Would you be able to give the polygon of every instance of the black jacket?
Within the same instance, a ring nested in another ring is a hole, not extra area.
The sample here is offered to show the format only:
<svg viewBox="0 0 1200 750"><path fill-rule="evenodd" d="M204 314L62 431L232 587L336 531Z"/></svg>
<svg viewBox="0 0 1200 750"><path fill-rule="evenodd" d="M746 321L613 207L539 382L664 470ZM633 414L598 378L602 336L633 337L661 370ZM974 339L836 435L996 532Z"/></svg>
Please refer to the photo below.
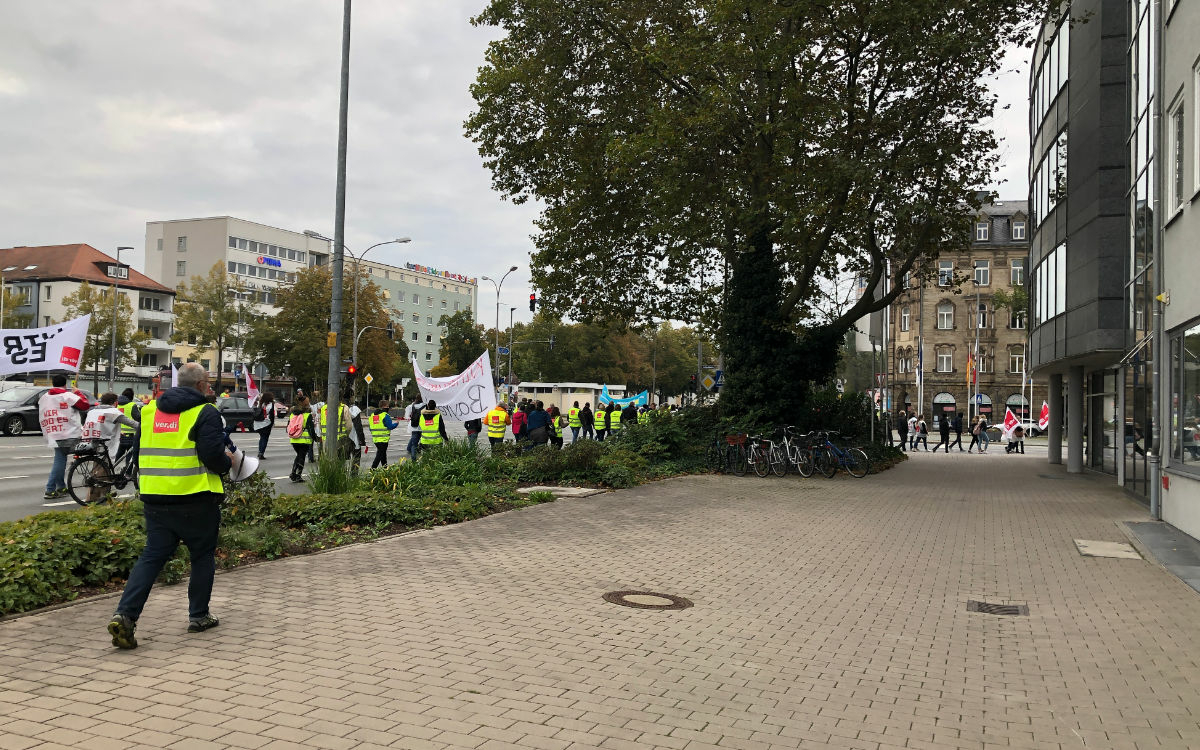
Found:
<svg viewBox="0 0 1200 750"><path fill-rule="evenodd" d="M196 451L203 465L210 471L219 475L227 474L232 464L226 453L226 439L222 419L216 407L211 405L200 412L188 438L196 443ZM155 408L163 413L178 414L200 405L208 403L206 397L192 387L172 387L160 395L155 403ZM195 502L210 498L219 500L223 496L215 493L205 492L186 495L159 495L141 494L142 503L166 503Z"/></svg>

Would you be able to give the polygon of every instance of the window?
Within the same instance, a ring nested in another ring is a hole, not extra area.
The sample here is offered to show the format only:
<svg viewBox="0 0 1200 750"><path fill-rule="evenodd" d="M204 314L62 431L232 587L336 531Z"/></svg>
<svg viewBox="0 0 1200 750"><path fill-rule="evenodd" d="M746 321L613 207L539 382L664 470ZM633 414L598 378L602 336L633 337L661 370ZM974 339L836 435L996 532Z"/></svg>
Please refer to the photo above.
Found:
<svg viewBox="0 0 1200 750"><path fill-rule="evenodd" d="M199 361L201 365L206 371L210 371L210 365L211 361L208 359L203 359Z"/></svg>
<svg viewBox="0 0 1200 750"><path fill-rule="evenodd" d="M454 310L459 312L460 308L460 303L455 301L454 306Z"/></svg>
<svg viewBox="0 0 1200 750"><path fill-rule="evenodd" d="M187 344L194 346L197 344L197 339L194 334L187 337Z"/></svg>
<svg viewBox="0 0 1200 750"><path fill-rule="evenodd" d="M186 261L177 261L176 266L176 271L177 277L183 277L187 275Z"/></svg>
<svg viewBox="0 0 1200 750"><path fill-rule="evenodd" d="M237 263L233 261L227 261L227 271L230 273L237 273Z"/></svg>
<svg viewBox="0 0 1200 750"><path fill-rule="evenodd" d="M1169 131L1170 177L1168 189L1168 208L1177 209L1182 206L1185 194L1184 167L1185 137L1185 128L1184 105L1181 100L1169 114Z"/></svg>
<svg viewBox="0 0 1200 750"><path fill-rule="evenodd" d="M411 332L411 340L415 342L419 341L418 340L418 334L416 331L412 331L414 332Z"/></svg>
<svg viewBox="0 0 1200 750"><path fill-rule="evenodd" d="M1011 239L1016 240L1026 240L1026 222L1023 220L1015 220L1012 222Z"/></svg>
<svg viewBox="0 0 1200 750"><path fill-rule="evenodd" d="M425 355L425 360L427 361L431 361L432 359L432 352L426 352Z"/></svg>
<svg viewBox="0 0 1200 750"><path fill-rule="evenodd" d="M950 286L953 280L953 261L939 261L938 282L939 286Z"/></svg>
<svg viewBox="0 0 1200 750"><path fill-rule="evenodd" d="M427 316L426 320L428 325L432 325L433 321L432 316Z"/></svg>
<svg viewBox="0 0 1200 750"><path fill-rule="evenodd" d="M944 330L949 330L954 328L954 317L953 304L949 302L941 302L937 307L937 329Z"/></svg>
<svg viewBox="0 0 1200 750"><path fill-rule="evenodd" d="M51 324L51 316L45 315L43 318L43 327L49 327Z"/></svg>
<svg viewBox="0 0 1200 750"><path fill-rule="evenodd" d="M187 236L181 236L177 238L177 252L185 252L187 249Z"/></svg>
<svg viewBox="0 0 1200 750"><path fill-rule="evenodd" d="M1025 328L1025 319L1026 315L1025 311L1014 311L1010 313L1009 329L1020 330Z"/></svg>
<svg viewBox="0 0 1200 750"><path fill-rule="evenodd" d="M156 241L156 250L160 253L163 249L163 239L159 237Z"/></svg>
<svg viewBox="0 0 1200 750"><path fill-rule="evenodd" d="M909 305L901 308L900 321L900 331L909 331L911 323L911 313Z"/></svg>
<svg viewBox="0 0 1200 750"><path fill-rule="evenodd" d="M1023 286L1025 282L1025 276L1026 258L1014 258L1011 262L1011 269L1010 282L1012 286Z"/></svg>
<svg viewBox="0 0 1200 750"><path fill-rule="evenodd" d="M433 298L431 297L427 297L427 306L433 307Z"/></svg>
<svg viewBox="0 0 1200 750"><path fill-rule="evenodd" d="M980 221L975 223L975 241L988 241L990 233L990 224L986 221Z"/></svg>
<svg viewBox="0 0 1200 750"><path fill-rule="evenodd" d="M44 288L45 294L44 299L48 301L52 299L52 289L51 285L46 285Z"/></svg>
<svg viewBox="0 0 1200 750"><path fill-rule="evenodd" d="M442 299L444 300L441 300L441 309L447 309L447 300Z"/></svg>
<svg viewBox="0 0 1200 750"><path fill-rule="evenodd" d="M228 361L222 363L222 372L227 373L232 373L233 369L233 363Z"/></svg>
<svg viewBox="0 0 1200 750"><path fill-rule="evenodd" d="M425 337L426 344L427 343L432 343L432 334L427 333Z"/></svg>
<svg viewBox="0 0 1200 750"><path fill-rule="evenodd" d="M977 314L975 323L975 327L982 329L986 329L990 327L989 322L989 314L988 303L980 301L977 306Z"/></svg>
<svg viewBox="0 0 1200 750"><path fill-rule="evenodd" d="M157 367L158 363L158 354L154 353L144 353L140 360L140 365L144 367Z"/></svg>
<svg viewBox="0 0 1200 750"><path fill-rule="evenodd" d="M420 320L419 314L413 312L412 317L412 322L416 323Z"/></svg>
<svg viewBox="0 0 1200 750"><path fill-rule="evenodd" d="M1009 373L1024 373L1024 364L1025 354L1023 346L1015 346L1010 349L1009 366Z"/></svg>
<svg viewBox="0 0 1200 750"><path fill-rule="evenodd" d="M903 280L903 288L908 289L913 288L913 281L911 272L905 274Z"/></svg>
<svg viewBox="0 0 1200 750"><path fill-rule="evenodd" d="M1172 458L1195 467L1200 463L1200 385L1200 324L1192 327L1173 336L1170 343L1171 394Z"/></svg>
<svg viewBox="0 0 1200 750"><path fill-rule="evenodd" d="M415 304L419 304L419 295L415 293L413 294L412 295L412 303Z"/></svg>
<svg viewBox="0 0 1200 750"><path fill-rule="evenodd" d="M994 362L993 351L990 349L981 349L977 363L977 371L981 374L991 373L994 372Z"/></svg>
<svg viewBox="0 0 1200 750"><path fill-rule="evenodd" d="M986 260L976 260L974 263L974 280L976 285L985 286L990 285L990 261Z"/></svg>
<svg viewBox="0 0 1200 750"><path fill-rule="evenodd" d="M949 373L953 371L953 351L949 348L939 348L937 352L937 372L942 373Z"/></svg>
<svg viewBox="0 0 1200 750"><path fill-rule="evenodd" d="M108 264L106 267L106 275L111 278L122 279L128 279L128 266L124 266L117 264Z"/></svg>

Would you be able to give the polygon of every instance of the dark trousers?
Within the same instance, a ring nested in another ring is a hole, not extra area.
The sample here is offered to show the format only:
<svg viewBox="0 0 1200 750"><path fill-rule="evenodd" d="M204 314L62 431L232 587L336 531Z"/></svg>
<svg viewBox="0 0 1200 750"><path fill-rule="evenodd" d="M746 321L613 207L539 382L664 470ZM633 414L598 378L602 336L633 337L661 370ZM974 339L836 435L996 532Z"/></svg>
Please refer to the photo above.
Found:
<svg viewBox="0 0 1200 750"><path fill-rule="evenodd" d="M215 571L214 555L217 544L220 519L220 496L205 492L209 500L176 504L145 504L143 508L147 535L146 545L131 572L116 611L135 621L139 618L154 582L181 542L187 546L191 559L191 573L188 590L189 606L189 619L198 619L208 614Z"/></svg>
<svg viewBox="0 0 1200 750"><path fill-rule="evenodd" d="M272 429L273 425L269 425L258 432L259 437L258 454L260 456L265 456L265 452Z"/></svg>
<svg viewBox="0 0 1200 750"><path fill-rule="evenodd" d="M905 431L898 431L900 447L902 451L908 451L908 443L907 439L908 433Z"/></svg>
<svg viewBox="0 0 1200 750"><path fill-rule="evenodd" d="M595 431L597 441L603 441L605 438L607 430L605 429L597 428Z"/></svg>
<svg viewBox="0 0 1200 750"><path fill-rule="evenodd" d="M585 439L590 439L595 437L594 428L592 424L585 422L581 427L584 440Z"/></svg>
<svg viewBox="0 0 1200 750"><path fill-rule="evenodd" d="M923 433L917 432L914 440L913 440L911 448L915 451L923 443L926 451L928 448L927 433Z"/></svg>
<svg viewBox="0 0 1200 750"><path fill-rule="evenodd" d="M962 437L961 432L956 432L954 441L952 441L948 446L947 453L950 447L957 446L961 453L962 449L961 446L961 441Z"/></svg>
<svg viewBox="0 0 1200 750"><path fill-rule="evenodd" d="M579 439L580 427L571 427L572 437L572 443L577 442Z"/></svg>
<svg viewBox="0 0 1200 750"><path fill-rule="evenodd" d="M127 452L135 446L135 436L122 433L119 439L119 445L118 450L113 459L114 464Z"/></svg>
<svg viewBox="0 0 1200 750"><path fill-rule="evenodd" d="M301 477L305 461L312 447L312 444L300 443L292 443L295 454L290 477L296 479Z"/></svg>
<svg viewBox="0 0 1200 750"><path fill-rule="evenodd" d="M949 451L949 432L945 433L940 433L940 442L935 446L934 451L935 452L940 448L945 447L947 454Z"/></svg>
<svg viewBox="0 0 1200 750"><path fill-rule="evenodd" d="M375 457L370 468L374 469L380 466L387 467L387 453L389 442L374 442L376 453Z"/></svg>

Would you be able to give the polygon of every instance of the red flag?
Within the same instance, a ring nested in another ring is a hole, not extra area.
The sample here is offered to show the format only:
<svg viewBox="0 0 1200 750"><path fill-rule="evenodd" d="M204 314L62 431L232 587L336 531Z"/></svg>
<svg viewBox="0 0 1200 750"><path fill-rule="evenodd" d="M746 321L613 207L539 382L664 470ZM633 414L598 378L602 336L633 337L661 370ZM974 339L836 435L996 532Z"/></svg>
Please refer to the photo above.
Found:
<svg viewBox="0 0 1200 750"><path fill-rule="evenodd" d="M1006 407L1006 411L1003 423L1003 431L1006 435L1010 434L1019 426L1020 422L1010 409Z"/></svg>
<svg viewBox="0 0 1200 750"><path fill-rule="evenodd" d="M1038 424L1040 430L1045 431L1048 427L1050 420L1050 411L1047 402L1043 401Z"/></svg>
<svg viewBox="0 0 1200 750"><path fill-rule="evenodd" d="M251 405L257 405L257 401L259 396L259 391L254 381L249 368L247 365L243 364L243 369L245 374L248 400Z"/></svg>

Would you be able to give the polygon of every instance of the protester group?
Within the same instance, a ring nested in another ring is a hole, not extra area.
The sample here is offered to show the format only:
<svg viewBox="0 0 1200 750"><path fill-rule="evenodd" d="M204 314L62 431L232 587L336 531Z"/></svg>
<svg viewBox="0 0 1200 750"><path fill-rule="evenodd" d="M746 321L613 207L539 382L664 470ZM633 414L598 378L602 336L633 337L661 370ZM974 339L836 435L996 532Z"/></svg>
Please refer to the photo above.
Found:
<svg viewBox="0 0 1200 750"><path fill-rule="evenodd" d="M970 446L964 451L962 444L964 421L962 413L957 413L952 416L945 414L937 421L940 440L931 450L936 453L941 448L947 453L956 446L959 452L978 453L987 453L991 440L988 430L992 427L984 415L978 415L970 426ZM929 428L924 415L902 409L897 415L895 422L901 451L913 452L920 450L930 451L928 440ZM1011 430L1001 433L1006 440L1005 453L1025 453L1025 430L1019 423Z"/></svg>

